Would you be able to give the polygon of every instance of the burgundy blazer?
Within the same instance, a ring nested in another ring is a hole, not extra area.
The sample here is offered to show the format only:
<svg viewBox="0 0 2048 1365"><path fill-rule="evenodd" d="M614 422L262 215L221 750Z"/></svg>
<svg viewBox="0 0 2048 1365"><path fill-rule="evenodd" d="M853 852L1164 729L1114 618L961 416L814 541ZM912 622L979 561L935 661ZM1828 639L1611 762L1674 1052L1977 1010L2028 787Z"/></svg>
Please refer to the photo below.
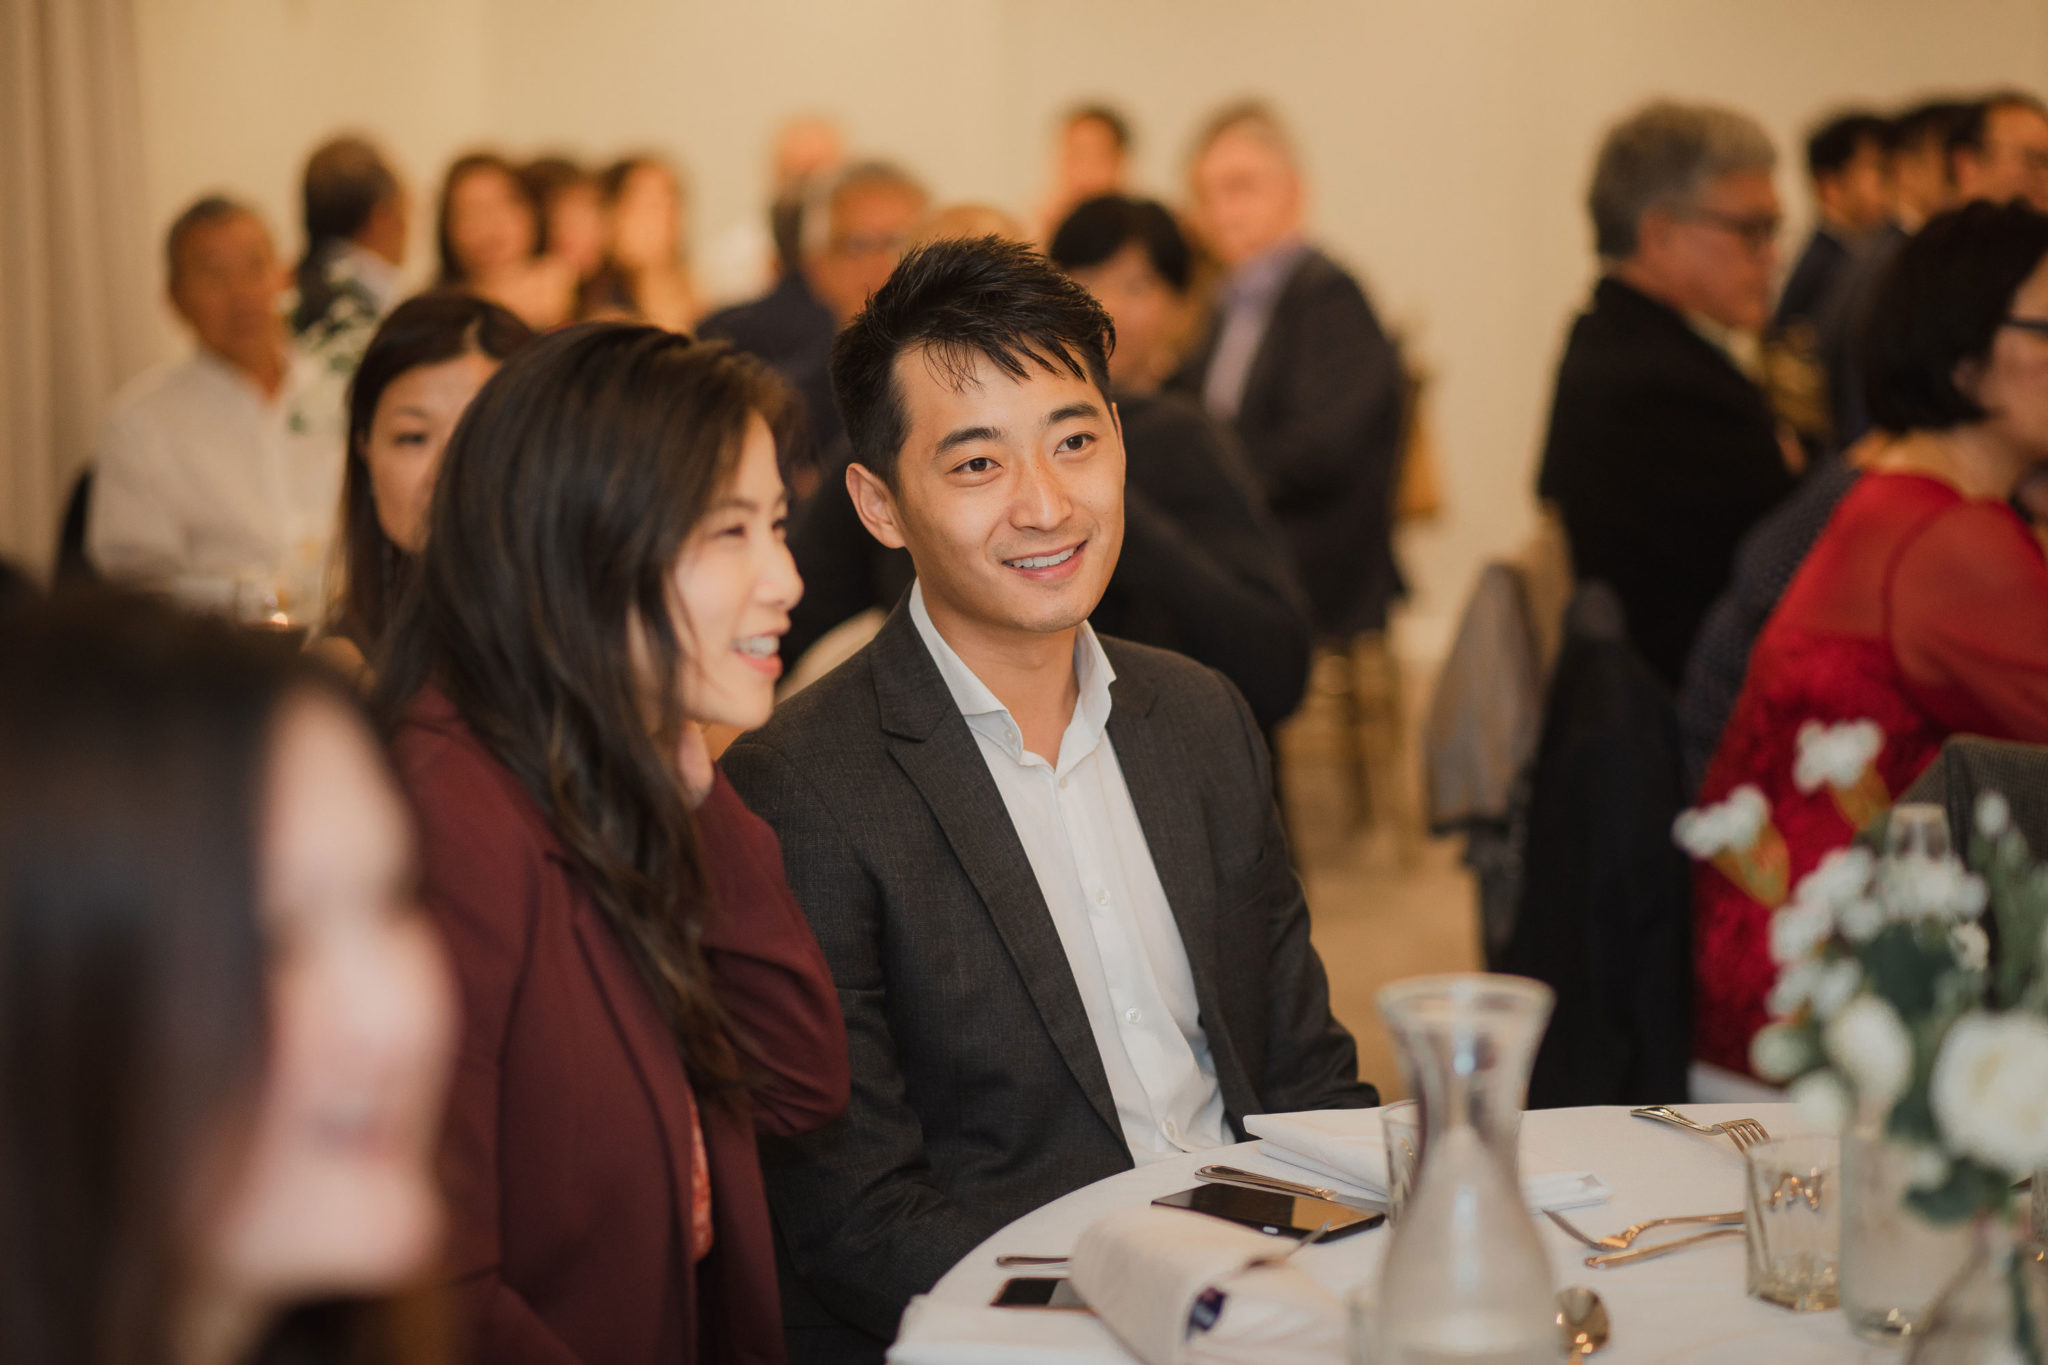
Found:
<svg viewBox="0 0 2048 1365"><path fill-rule="evenodd" d="M805 1133L835 1118L848 1102L848 1054L843 1020L826 963L786 882L776 837L721 778L696 814L712 895L702 938L721 1002L766 1072L743 1109L697 1104L678 1046L626 952L581 883L533 797L479 742L444 696L429 688L416 700L394 743L397 766L419 821L426 901L445 935L466 1011L442 1154L450 1208L449 1269L469 1357L493 1365L639 1365L643 1362L780 1363L785 1357L770 1228L755 1136ZM694 1182L709 1179L715 1242L692 1274L686 1237ZM709 1171L695 1168L690 1136L693 1111L701 1121Z"/></svg>

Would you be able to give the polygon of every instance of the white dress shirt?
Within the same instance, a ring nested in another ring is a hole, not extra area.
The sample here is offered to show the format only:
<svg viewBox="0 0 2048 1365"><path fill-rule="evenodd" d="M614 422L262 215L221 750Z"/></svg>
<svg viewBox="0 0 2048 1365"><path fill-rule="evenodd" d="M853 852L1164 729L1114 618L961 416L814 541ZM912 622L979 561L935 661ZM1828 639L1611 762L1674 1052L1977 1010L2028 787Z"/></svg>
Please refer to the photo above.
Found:
<svg viewBox="0 0 2048 1365"><path fill-rule="evenodd" d="M1070 965L1110 1086L1125 1140L1137 1164L1231 1143L1211 1051L1202 1028L1189 961L1106 729L1110 713L1113 670L1089 624L1081 624L1073 652L1080 695L1054 765L1024 749L1014 717L938 634L915 584L908 605L914 623L973 734L1022 844Z"/></svg>
<svg viewBox="0 0 2048 1365"><path fill-rule="evenodd" d="M339 414L326 410L315 365L294 348L285 382L276 397L265 395L250 377L220 357L202 349L141 376L116 398L99 446L87 536L88 554L102 573L122 581L173 592L196 606L229 606L238 581L264 575L305 595L316 594L318 576L338 515L343 453Z"/></svg>

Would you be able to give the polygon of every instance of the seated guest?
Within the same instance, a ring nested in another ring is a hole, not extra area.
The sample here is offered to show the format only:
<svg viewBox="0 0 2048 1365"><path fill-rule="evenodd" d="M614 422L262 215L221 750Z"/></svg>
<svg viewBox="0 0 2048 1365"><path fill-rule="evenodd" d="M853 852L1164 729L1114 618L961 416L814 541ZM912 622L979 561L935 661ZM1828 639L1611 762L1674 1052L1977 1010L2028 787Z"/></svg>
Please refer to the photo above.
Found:
<svg viewBox="0 0 2048 1365"><path fill-rule="evenodd" d="M503 305L535 329L554 328L570 318L574 304L575 280L566 261L541 254L541 210L515 167L495 153L479 152L463 156L452 164L443 183L437 232L440 269L436 284L444 288L461 288Z"/></svg>
<svg viewBox="0 0 2048 1365"><path fill-rule="evenodd" d="M2023 205L1974 204L1932 220L1907 244L1875 303L1865 361L1873 417L1889 439L1841 501L1757 640L1740 697L1700 793L1701 804L1718 802L1743 783L1760 789L1790 859L1786 884L1733 879L1705 862L1696 873L1696 1053L1721 1067L1744 1068L1776 973L1768 947L1770 913L1799 879L1910 783L1950 735L1959 732L2048 743L2048 567L2039 541L2006 501L2029 468L2048 459L2048 219ZM1814 786L1800 777L1803 729L1867 720L1881 728L1882 744L1861 774L1834 773Z"/></svg>
<svg viewBox="0 0 2048 1365"><path fill-rule="evenodd" d="M1786 449L1765 395L1729 349L1739 335L1755 335L1768 319L1779 211L1771 176L1775 156L1767 134L1745 115L1721 108L1656 102L1630 115L1608 133L1599 155L1588 200L1603 271L1588 310L1575 321L1558 373L1537 491L1560 510L1578 577L1608 582L1622 601L1630 641L1667 685L1675 690L1700 619L1728 581L1735 544L1794 486Z"/></svg>
<svg viewBox="0 0 2048 1365"><path fill-rule="evenodd" d="M335 568L338 596L325 618L328 657L359 676L378 648L404 586L409 582L425 539L429 507L445 448L458 420L500 363L531 338L532 332L511 312L476 296L450 290L424 294L399 305L376 332L350 387L347 450Z"/></svg>
<svg viewBox="0 0 2048 1365"><path fill-rule="evenodd" d="M413 836L376 738L347 696L262 640L137 599L94 596L12 614L0 658L0 1160L0 1360L228 1365L316 1360L434 1362L429 1284L445 1219L432 1161L457 1026L445 958L413 894Z"/></svg>
<svg viewBox="0 0 2048 1365"><path fill-rule="evenodd" d="M1945 99L1925 102L1900 113L1893 119L1890 161L1893 198L1891 218L1907 235L1917 231L1930 218L1955 206L1955 191L1949 157L1949 141L1952 131L1971 112L1969 103Z"/></svg>
<svg viewBox="0 0 2048 1365"><path fill-rule="evenodd" d="M860 655L791 699L722 759L735 786L780 834L786 869L830 962L854 1048L854 1097L845 1118L800 1141L770 1145L769 1194L787 1258L791 1356L801 1361L879 1361L906 1303L994 1230L1059 1195L1134 1165L1239 1141L1247 1114L1373 1104L1350 1037L1329 1014L1327 985L1273 804L1265 746L1241 697L1216 673L1168 652L1098 637L1087 624L1122 548L1124 454L1109 396L1109 319L1092 297L1022 246L986 240L939 242L913 252L836 344L832 371L855 456L846 476L863 523L879 541L909 549L918 581Z"/></svg>
<svg viewBox="0 0 2048 1365"><path fill-rule="evenodd" d="M345 382L379 322L397 300L398 277L407 247L408 207L405 191L377 149L363 139L343 136L320 146L308 160L302 182L303 223L308 246L295 271L298 296L291 324L307 348L330 360L330 366Z"/></svg>
<svg viewBox="0 0 2048 1365"><path fill-rule="evenodd" d="M1287 544L1267 512L1233 433L1184 395L1161 392L1185 334L1194 273L1193 254L1171 212L1158 202L1113 195L1086 200L1057 228L1048 251L1051 260L1096 297L1113 320L1115 345L1109 359L1111 390L1126 456L1124 551L1090 623L1104 633L1177 651L1219 670L1237 686L1264 730L1294 711L1306 685L1311 639L1306 603L1292 573Z"/></svg>
<svg viewBox="0 0 2048 1365"><path fill-rule="evenodd" d="M540 253L558 260L575 281L579 297L603 267L610 230L601 183L596 175L568 157L552 156L535 159L521 169L521 176L540 211Z"/></svg>
<svg viewBox="0 0 2048 1365"><path fill-rule="evenodd" d="M1949 143L1950 169L1959 203L1982 201L1998 204L2023 201L2037 210L2048 214L2048 108L2036 96L2016 91L2001 91L1969 106L1951 132Z"/></svg>
<svg viewBox="0 0 2048 1365"><path fill-rule="evenodd" d="M1173 382L1237 432L1271 513L1290 544L1296 576L1307 593L1317 637L1342 651L1357 634L1382 630L1402 584L1391 546L1392 511L1405 418L1405 382L1401 361L1356 279L1303 237L1303 182L1293 144L1273 111L1257 103L1229 107L1214 116L1197 142L1191 175L1198 230L1227 272L1217 289L1218 306Z"/></svg>
<svg viewBox="0 0 2048 1365"><path fill-rule="evenodd" d="M1060 121L1050 188L1042 204L1038 220L1041 226L1039 241L1046 243L1068 215L1084 201L1100 196L1123 194L1128 181L1132 134L1128 119L1116 109L1100 103L1079 105L1069 110Z"/></svg>
<svg viewBox="0 0 2048 1365"><path fill-rule="evenodd" d="M88 554L99 573L126 583L173 592L196 604L225 608L234 601L237 581L257 577L311 591L332 530L341 466L338 420L327 412L317 365L289 343L282 311L282 278L269 233L253 211L230 199L208 196L182 212L166 236L169 298L198 343L189 355L145 373L117 396L100 441L86 539Z"/></svg>
<svg viewBox="0 0 2048 1365"><path fill-rule="evenodd" d="M600 177L609 232L606 263L592 284L586 306L614 309L621 315L676 331L690 331L700 315L696 293L683 253L685 204L681 179L672 166L650 154L619 160Z"/></svg>
<svg viewBox="0 0 2048 1365"><path fill-rule="evenodd" d="M394 624L378 699L396 726L397 766L420 815L425 896L454 956L465 1016L443 1153L454 1226L447 1261L466 1338L477 1361L729 1361L781 1357L773 1251L755 1138L806 1132L837 1116L847 1100L847 1039L827 967L784 878L775 836L714 772L700 725L758 726L772 708L776 641L801 587L779 534L783 503L775 437L793 400L755 362L656 328L591 323L524 346L479 393L447 450L417 579Z"/></svg>
<svg viewBox="0 0 2048 1365"><path fill-rule="evenodd" d="M1887 151L1891 125L1874 114L1858 111L1835 115L1814 132L1807 141L1807 161L1816 207L1816 224L1781 293L1772 322L1780 330L1797 325L1811 329L1820 308L1856 246L1887 222L1890 208L1887 181Z"/></svg>
<svg viewBox="0 0 2048 1365"><path fill-rule="evenodd" d="M888 277L927 214L928 198L922 186L903 170L883 162L866 161L848 168L803 209L800 227L801 265L784 260L782 279L767 297L707 317L701 332L707 339L726 339L769 364L803 397L810 433L808 464L822 470L828 481L838 475L841 427L827 371L832 339Z"/></svg>

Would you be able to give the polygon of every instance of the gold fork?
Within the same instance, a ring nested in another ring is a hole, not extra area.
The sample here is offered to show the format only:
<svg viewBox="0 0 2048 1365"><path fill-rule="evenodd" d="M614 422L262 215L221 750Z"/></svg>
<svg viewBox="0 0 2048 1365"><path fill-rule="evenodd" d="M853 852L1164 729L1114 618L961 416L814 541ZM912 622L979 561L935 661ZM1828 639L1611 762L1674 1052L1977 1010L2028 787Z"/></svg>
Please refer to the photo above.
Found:
<svg viewBox="0 0 2048 1365"><path fill-rule="evenodd" d="M1699 1134L1710 1136L1726 1135L1740 1151L1746 1151L1751 1147L1768 1140L1770 1135L1756 1119L1740 1118L1713 1125L1702 1124L1681 1114L1668 1106L1659 1105L1632 1109L1630 1115L1661 1122Z"/></svg>
<svg viewBox="0 0 2048 1365"><path fill-rule="evenodd" d="M1609 1236L1595 1238L1583 1232L1555 1211L1543 1210L1547 1217L1569 1236L1594 1250L1626 1250L1646 1231L1658 1227L1681 1224L1740 1224L1746 1219L1742 1211L1660 1218L1638 1223Z"/></svg>

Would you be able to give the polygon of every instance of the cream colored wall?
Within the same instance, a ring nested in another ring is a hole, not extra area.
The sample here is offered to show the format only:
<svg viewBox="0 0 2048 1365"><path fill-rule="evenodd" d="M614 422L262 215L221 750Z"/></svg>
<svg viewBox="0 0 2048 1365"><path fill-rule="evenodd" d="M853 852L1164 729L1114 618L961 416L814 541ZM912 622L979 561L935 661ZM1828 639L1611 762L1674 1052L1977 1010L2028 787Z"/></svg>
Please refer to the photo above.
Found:
<svg viewBox="0 0 2048 1365"><path fill-rule="evenodd" d="M841 117L857 148L903 159L947 198L986 198L1027 211L1039 193L1050 120L1073 99L1108 95L1135 117L1144 183L1171 196L1185 140L1205 109L1230 95L1266 94L1296 122L1315 183L1316 232L1365 276L1385 315L1409 330L1436 374L1435 407L1450 511L1406 546L1419 596L1407 628L1416 653L1434 652L1476 568L1527 529L1533 465L1562 331L1592 277L1580 193L1601 125L1632 102L1658 92L1728 101L1757 113L1789 153L1780 191L1804 218L1795 138L1813 114L1848 99L1888 105L1929 90L2013 83L2048 89L2048 9L2034 0L1268 0L578 0L138 0L151 199L157 223L207 187L233 187L289 226L297 161L318 137L341 126L365 128L389 144L421 187L420 269L433 176L452 154L483 140L523 153L561 146L593 156L640 145L670 150L689 168L699 241L759 210L766 139L785 112L818 109Z"/></svg>

